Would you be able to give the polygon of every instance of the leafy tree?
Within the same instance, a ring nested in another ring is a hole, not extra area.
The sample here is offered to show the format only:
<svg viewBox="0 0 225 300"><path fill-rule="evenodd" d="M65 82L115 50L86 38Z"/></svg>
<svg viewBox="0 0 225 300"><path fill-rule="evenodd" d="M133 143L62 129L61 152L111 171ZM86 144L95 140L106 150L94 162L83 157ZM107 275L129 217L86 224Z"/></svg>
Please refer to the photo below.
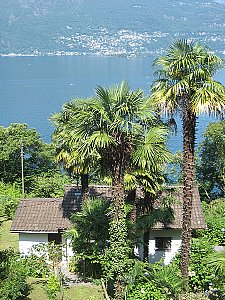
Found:
<svg viewBox="0 0 225 300"><path fill-rule="evenodd" d="M35 175L47 172L50 170L57 170L54 161L54 151L51 145L46 144L41 140L40 136L35 129L29 129L26 124L12 124L7 128L0 126L0 179L6 183L13 183L16 181L21 182L21 149L23 146L24 166L24 173L25 177L26 187L29 188L30 183Z"/></svg>
<svg viewBox="0 0 225 300"><path fill-rule="evenodd" d="M47 173L43 173L35 177L31 184L29 196L32 197L41 197L52 198L63 197L64 195L64 185L70 183L71 181L69 177L65 174L62 174L54 172L49 172Z"/></svg>
<svg viewBox="0 0 225 300"><path fill-rule="evenodd" d="M143 170L150 170L157 169L160 163L164 163L168 157L168 153L165 150L165 141L166 129L161 126L157 125L157 121L152 112L151 103L143 97L143 93L139 90L132 92L127 85L124 81L120 86L107 89L100 87L96 88L96 97L92 99L76 99L69 104L73 107L73 113L68 123L68 128L70 131L71 143L76 149L76 156L83 160L87 157L98 160L102 169L101 171L112 177L112 181L113 191L117 186L118 192L113 193L115 208L120 206L121 196L123 193L123 180L125 171L131 168L131 162L135 166Z"/></svg>
<svg viewBox="0 0 225 300"><path fill-rule="evenodd" d="M159 78L154 84L152 90L153 92L152 97L159 106L162 112L172 115L179 111L182 115L183 133L183 179L184 183L183 196L183 211L182 246L181 250L182 254L182 261L181 265L183 276L188 284L188 268L190 255L191 231L192 191L194 183L194 148L196 125L197 116L201 113L212 113L216 114L224 109L225 89L219 82L216 82L213 78L214 73L221 67L223 63L222 59L215 55L205 46L185 40L177 40L166 50L166 55L155 60L154 65L157 69L156 74Z"/></svg>
<svg viewBox="0 0 225 300"><path fill-rule="evenodd" d="M210 243L210 244L214 246L219 245L225 245L225 199L216 199L218 200L214 200L208 204L208 203L203 202L203 209L206 222L207 226L207 230L202 231L202 230L198 231L197 234L198 237L203 237L207 239Z"/></svg>
<svg viewBox="0 0 225 300"><path fill-rule="evenodd" d="M225 197L225 121L221 121L217 123L211 123L207 128L204 135L204 140L201 144L198 149L198 154L199 156L197 161L196 170L197 179L200 185L200 191L208 200L217 197Z"/></svg>
<svg viewBox="0 0 225 300"><path fill-rule="evenodd" d="M21 189L16 183L12 184L8 183L0 182L0 218L2 217L8 219L12 219L16 210L19 200L21 197Z"/></svg>

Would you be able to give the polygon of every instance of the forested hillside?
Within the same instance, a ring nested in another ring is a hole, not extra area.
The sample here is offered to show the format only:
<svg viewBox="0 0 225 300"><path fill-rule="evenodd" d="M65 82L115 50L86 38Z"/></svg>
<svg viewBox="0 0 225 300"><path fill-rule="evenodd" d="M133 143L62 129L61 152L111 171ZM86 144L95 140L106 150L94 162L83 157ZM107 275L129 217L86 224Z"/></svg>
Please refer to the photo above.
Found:
<svg viewBox="0 0 225 300"><path fill-rule="evenodd" d="M94 1L88 0L9 0L0 2L0 24L1 28L0 39L0 54L14 53L21 54L54 54L61 51L71 54L91 54L114 55L148 55L160 51L175 38L193 38L205 42L211 47L220 52L224 52L224 24L225 6L224 1L188 0L183 1L173 0L137 0L133 1L127 0L116 0L112 1L104 0L98 0Z"/></svg>

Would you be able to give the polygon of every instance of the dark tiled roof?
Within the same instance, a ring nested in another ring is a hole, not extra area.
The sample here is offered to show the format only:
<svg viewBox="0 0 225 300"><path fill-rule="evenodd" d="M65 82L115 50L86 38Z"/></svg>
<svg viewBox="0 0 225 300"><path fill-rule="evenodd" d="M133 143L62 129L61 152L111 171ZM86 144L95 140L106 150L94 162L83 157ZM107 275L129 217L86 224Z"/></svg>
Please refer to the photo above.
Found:
<svg viewBox="0 0 225 300"><path fill-rule="evenodd" d="M81 209L81 188L74 185L67 185L65 188L65 195L63 199L36 198L30 199L22 199L19 204L11 228L11 232L56 232L72 227L69 218L70 214ZM153 229L171 228L178 229L182 229L182 187L172 192L176 199L175 203L171 205L174 216L174 222L165 224L159 223L155 224ZM198 191L196 187L193 199L192 222L192 228L197 229L206 228L205 224ZM90 196L100 197L111 200L112 196L111 187L105 186L90 186L89 191ZM156 203L155 209L157 209L157 205Z"/></svg>
<svg viewBox="0 0 225 300"><path fill-rule="evenodd" d="M176 187L169 189L162 195L165 196L167 192L168 193L172 191L173 198L176 200L171 205L172 210L173 214L173 221L170 223L164 223L164 224L159 222L154 225L153 229L161 229L165 228L178 229L182 229L182 215L183 191L183 187ZM194 187L193 197L192 212L192 229L206 229L206 224L205 222L203 213L199 194L198 189L197 187ZM159 209L159 204L158 206L157 201L153 209Z"/></svg>
<svg viewBox="0 0 225 300"><path fill-rule="evenodd" d="M34 198L32 199L24 199L20 200L11 228L11 232L44 232L55 233L59 231L67 228L71 226L69 219L63 215L63 210L62 205L63 199L41 198Z"/></svg>
<svg viewBox="0 0 225 300"><path fill-rule="evenodd" d="M66 229L72 226L69 220L71 213L81 210L81 187L74 185L65 185L65 195L63 199L43 198L22 199L19 203L11 228L11 232L42 232L55 233L61 230ZM90 186L89 192L90 196L100 196L107 199L111 198L111 189L107 186Z"/></svg>
<svg viewBox="0 0 225 300"><path fill-rule="evenodd" d="M90 185L89 188L89 195L92 197L100 197L108 199L111 199L112 197L112 190L110 186L96 185ZM80 197L81 199L81 187L76 185L66 185L65 188L65 194L64 198L72 200L76 197Z"/></svg>

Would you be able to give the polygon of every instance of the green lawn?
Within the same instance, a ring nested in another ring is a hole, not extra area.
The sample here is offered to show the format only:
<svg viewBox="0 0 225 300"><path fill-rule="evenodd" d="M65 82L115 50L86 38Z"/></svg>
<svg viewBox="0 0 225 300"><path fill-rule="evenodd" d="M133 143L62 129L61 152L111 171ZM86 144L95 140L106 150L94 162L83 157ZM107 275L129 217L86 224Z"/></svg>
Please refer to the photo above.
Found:
<svg viewBox="0 0 225 300"><path fill-rule="evenodd" d="M104 298L101 286L87 285L78 285L69 288L65 290L64 299L67 300L104 300ZM48 300L44 288L44 280L41 280L30 278L28 282L29 282L31 289L31 291L27 299L28 300Z"/></svg>
<svg viewBox="0 0 225 300"><path fill-rule="evenodd" d="M97 286L88 284L81 285L81 284L69 288L65 290L65 300L104 300L103 292L101 286ZM0 227L0 250L11 248L18 250L18 241L19 235L10 233L10 228L13 221L3 221ZM27 300L48 300L45 293L44 286L45 280L39 279L29 278L28 282L31 288L29 296L28 295Z"/></svg>

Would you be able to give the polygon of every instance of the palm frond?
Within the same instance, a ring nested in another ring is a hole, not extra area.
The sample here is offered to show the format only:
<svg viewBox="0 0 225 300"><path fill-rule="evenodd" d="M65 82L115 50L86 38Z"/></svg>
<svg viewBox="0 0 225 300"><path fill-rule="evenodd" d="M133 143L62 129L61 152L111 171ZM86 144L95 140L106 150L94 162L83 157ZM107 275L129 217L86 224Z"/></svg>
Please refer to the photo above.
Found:
<svg viewBox="0 0 225 300"><path fill-rule="evenodd" d="M205 81L203 85L199 88L197 89L193 95L191 103L192 111L194 111L197 115L203 113L218 115L219 114L225 109L225 87L221 84L213 80L209 80L211 81Z"/></svg>
<svg viewBox="0 0 225 300"><path fill-rule="evenodd" d="M157 167L157 165L161 164L165 164L170 158L170 153L166 150L165 143L165 136L166 136L168 132L166 128L161 126L156 126L144 131L144 135L139 138L143 139L140 143L141 147L137 147L136 151L133 154L133 161L135 165L136 165L143 170L152 170Z"/></svg>
<svg viewBox="0 0 225 300"><path fill-rule="evenodd" d="M209 48L198 43L194 43L187 40L175 40L167 50L166 55L155 60L153 65L157 69L155 73L158 78L154 83L152 89L152 99L158 103L159 107L163 113L168 114L179 109L184 105L184 101L188 96L191 100L192 104L191 105L192 111L197 114L203 113L212 113L216 114L220 111L224 110L224 102L225 94L224 87L220 84L213 80L212 76L224 65L224 61L213 53Z"/></svg>

